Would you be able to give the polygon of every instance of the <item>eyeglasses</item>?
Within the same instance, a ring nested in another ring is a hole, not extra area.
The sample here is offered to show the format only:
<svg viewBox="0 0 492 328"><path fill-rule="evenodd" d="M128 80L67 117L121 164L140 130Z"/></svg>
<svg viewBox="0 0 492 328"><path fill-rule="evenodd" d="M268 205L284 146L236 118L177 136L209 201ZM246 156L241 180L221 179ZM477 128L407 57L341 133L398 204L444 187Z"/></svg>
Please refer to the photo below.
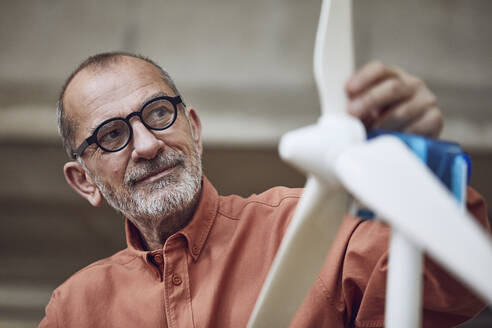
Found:
<svg viewBox="0 0 492 328"><path fill-rule="evenodd" d="M130 119L137 115L146 128L153 130L164 130L170 127L176 121L178 112L177 107L182 101L180 96L173 97L161 96L152 99L146 102L139 111L130 113L126 118L122 118L118 117L109 119L103 122L95 129L94 133L83 142L73 153L74 158L81 156L87 147L95 143L102 149L107 152L116 152L126 147L131 139L133 132L132 128L130 124Z"/></svg>

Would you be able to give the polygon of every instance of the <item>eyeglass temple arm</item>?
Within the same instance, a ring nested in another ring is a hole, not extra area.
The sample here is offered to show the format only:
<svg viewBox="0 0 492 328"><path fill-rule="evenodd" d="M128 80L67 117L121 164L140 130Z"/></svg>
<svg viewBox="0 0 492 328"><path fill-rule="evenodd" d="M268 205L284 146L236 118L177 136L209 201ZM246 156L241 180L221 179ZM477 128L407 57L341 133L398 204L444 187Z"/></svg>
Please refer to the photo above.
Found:
<svg viewBox="0 0 492 328"><path fill-rule="evenodd" d="M81 155L89 145L93 144L96 140L95 134L93 134L93 135L86 139L84 141L76 150L74 150L72 154L74 160L75 159L81 156Z"/></svg>

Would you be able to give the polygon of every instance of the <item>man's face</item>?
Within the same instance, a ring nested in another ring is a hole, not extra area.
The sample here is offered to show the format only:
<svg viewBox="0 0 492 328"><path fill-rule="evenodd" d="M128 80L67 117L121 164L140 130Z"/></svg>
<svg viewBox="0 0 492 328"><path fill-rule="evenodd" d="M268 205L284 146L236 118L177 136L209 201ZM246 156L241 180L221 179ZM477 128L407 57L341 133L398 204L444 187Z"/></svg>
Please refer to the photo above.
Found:
<svg viewBox="0 0 492 328"><path fill-rule="evenodd" d="M82 160L90 178L112 206L130 218L137 220L155 220L189 211L189 207L194 206L201 184L201 154L200 127L195 117L188 119L181 104L176 122L168 129L161 131L149 131L136 116L129 121L133 131L133 137L125 148L117 152L105 152L94 144L88 147L82 155ZM114 117L126 117L130 112L138 111L145 102L159 95L175 96L174 92L163 80L158 69L143 60L125 57L120 61L103 68L89 68L82 71L73 79L67 89L64 100L66 110L75 122L79 123L75 136L76 146L83 142L101 122Z"/></svg>

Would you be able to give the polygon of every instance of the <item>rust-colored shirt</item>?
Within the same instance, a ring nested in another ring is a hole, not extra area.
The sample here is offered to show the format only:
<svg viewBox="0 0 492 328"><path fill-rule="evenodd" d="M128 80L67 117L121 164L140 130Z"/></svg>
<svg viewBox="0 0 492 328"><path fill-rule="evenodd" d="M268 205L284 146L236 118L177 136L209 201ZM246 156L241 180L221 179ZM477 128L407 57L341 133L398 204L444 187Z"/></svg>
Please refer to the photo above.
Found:
<svg viewBox="0 0 492 328"><path fill-rule="evenodd" d="M245 199L238 196L221 197L205 177L201 197L192 221L183 229L169 238L161 250L144 251L138 230L127 219L126 230L128 247L112 256L97 262L76 273L54 291L40 327L245 327L280 242L303 190L278 187ZM388 228L379 223L346 217L318 278L291 324L295 327L383 327L385 284L388 253ZM472 316L484 305L428 260L424 281L424 327L445 327L457 324ZM486 209L482 198L471 189L468 194L468 209L486 225Z"/></svg>

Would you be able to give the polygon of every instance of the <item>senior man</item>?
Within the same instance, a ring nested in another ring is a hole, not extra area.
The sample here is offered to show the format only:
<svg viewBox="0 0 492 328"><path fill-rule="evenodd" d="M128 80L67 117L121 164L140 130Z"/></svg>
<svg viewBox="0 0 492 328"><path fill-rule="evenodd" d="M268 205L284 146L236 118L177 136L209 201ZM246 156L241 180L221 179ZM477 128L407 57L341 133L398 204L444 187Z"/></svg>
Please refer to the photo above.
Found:
<svg viewBox="0 0 492 328"><path fill-rule="evenodd" d="M71 159L64 167L65 178L71 187L94 206L100 206L104 199L125 217L127 248L76 273L53 292L40 327L245 327L259 292L300 196L302 190L277 187L245 199L238 196L219 196L211 183L202 175L201 158L202 151L201 125L197 112L184 104L183 99L168 74L149 59L127 53L104 53L89 58L69 77L60 96L58 110L60 130L65 148ZM387 266L388 228L378 223L346 217L316 282L291 324L298 327L383 327L385 280ZM441 128L441 115L433 95L420 80L399 70L388 68L379 63L370 63L360 70L347 83L350 112L363 120L369 129L378 126L436 136ZM478 312L484 305L430 261L426 264L424 302L424 327L440 327L458 324ZM468 208L486 225L485 202L471 189L468 194Z"/></svg>

